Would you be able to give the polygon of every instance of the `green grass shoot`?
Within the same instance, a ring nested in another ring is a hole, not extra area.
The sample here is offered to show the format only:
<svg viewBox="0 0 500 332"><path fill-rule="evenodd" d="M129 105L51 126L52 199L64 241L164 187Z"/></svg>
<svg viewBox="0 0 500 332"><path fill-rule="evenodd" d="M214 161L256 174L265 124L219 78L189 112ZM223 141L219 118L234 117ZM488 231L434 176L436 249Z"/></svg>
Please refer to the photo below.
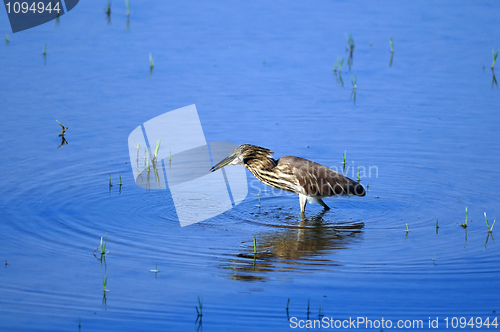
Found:
<svg viewBox="0 0 500 332"><path fill-rule="evenodd" d="M352 86L353 84L353 89L356 89L357 87L356 73L354 73L354 77L355 78L351 79Z"/></svg>
<svg viewBox="0 0 500 332"><path fill-rule="evenodd" d="M5 40L6 44L9 44L10 40L8 34L6 34Z"/></svg>
<svg viewBox="0 0 500 332"><path fill-rule="evenodd" d="M119 186L121 187L122 186L121 175L120 173L119 175Z"/></svg>
<svg viewBox="0 0 500 332"><path fill-rule="evenodd" d="M103 239L101 236L100 246L99 246L101 254L101 255L105 255L106 253L107 237L107 233L104 241L104 242L103 244Z"/></svg>
<svg viewBox="0 0 500 332"><path fill-rule="evenodd" d="M406 221L405 220L406 229L406 233L410 232L409 231L408 225Z"/></svg>
<svg viewBox="0 0 500 332"><path fill-rule="evenodd" d="M257 252L256 243L256 238L254 234L253 247L254 245L254 256Z"/></svg>
<svg viewBox="0 0 500 332"><path fill-rule="evenodd" d="M343 172L345 172L346 160L346 149L343 155Z"/></svg>
<svg viewBox="0 0 500 332"><path fill-rule="evenodd" d="M140 144L138 143L135 145L137 149L137 161L139 158Z"/></svg>
<svg viewBox="0 0 500 332"><path fill-rule="evenodd" d="M492 228L490 228L488 220L486 214L486 212L484 212L485 221L488 229L489 234L490 233L492 233L493 228L496 221L496 218L494 221L491 227Z"/></svg>
<svg viewBox="0 0 500 332"><path fill-rule="evenodd" d="M105 276L103 276L103 283L104 291L107 291L107 275Z"/></svg>
<svg viewBox="0 0 500 332"><path fill-rule="evenodd" d="M145 159L146 167L149 168L149 158L147 156L147 150L145 147Z"/></svg>
<svg viewBox="0 0 500 332"><path fill-rule="evenodd" d="M394 53L393 42L393 40L391 36L390 38L390 43L391 49L391 53Z"/></svg>
<svg viewBox="0 0 500 332"><path fill-rule="evenodd" d="M334 66L334 70L336 73L338 69L339 73L340 73L344 62L344 57L341 59L339 56L337 59L336 65Z"/></svg>
<svg viewBox="0 0 500 332"><path fill-rule="evenodd" d="M195 308L197 312L197 316L199 317L203 316L202 310L203 306L203 304L202 297L201 299L198 295L198 307L195 307Z"/></svg>
<svg viewBox="0 0 500 332"><path fill-rule="evenodd" d="M366 188L368 191L369 187L369 182L367 179L367 183Z"/></svg>
<svg viewBox="0 0 500 332"><path fill-rule="evenodd" d="M310 312L310 298L308 298L307 313L308 316Z"/></svg>
<svg viewBox="0 0 500 332"><path fill-rule="evenodd" d="M465 222L460 225L464 228L467 228L468 218L468 210L466 206L465 210L466 214L465 218Z"/></svg>
<svg viewBox="0 0 500 332"><path fill-rule="evenodd" d="M43 55L46 56L47 54L47 43L45 43L43 51Z"/></svg>
<svg viewBox="0 0 500 332"><path fill-rule="evenodd" d="M258 206L260 209L261 206L260 195L258 192Z"/></svg>
<svg viewBox="0 0 500 332"><path fill-rule="evenodd" d="M111 174L109 177L109 187L112 187L113 185L111 179Z"/></svg>
<svg viewBox="0 0 500 332"><path fill-rule="evenodd" d="M357 179L358 185L360 182L360 168L358 168Z"/></svg>
<svg viewBox="0 0 500 332"><path fill-rule="evenodd" d="M290 298L288 298L286 307L286 311L290 310L289 309Z"/></svg>
<svg viewBox="0 0 500 332"><path fill-rule="evenodd" d="M155 148L153 160L156 160L156 156L157 157L161 142L161 139L160 139L156 142L156 146Z"/></svg>
<svg viewBox="0 0 500 332"><path fill-rule="evenodd" d="M437 217L436 224L436 229L440 228L439 227L438 223L438 219Z"/></svg>
<svg viewBox="0 0 500 332"><path fill-rule="evenodd" d="M496 53L493 48L492 50L492 54L493 60L491 68L493 71L495 64L499 51L497 49Z"/></svg>
<svg viewBox="0 0 500 332"><path fill-rule="evenodd" d="M129 16L130 16L130 0L125 0L127 10L126 15Z"/></svg>
<svg viewBox="0 0 500 332"><path fill-rule="evenodd" d="M347 34L346 37L349 48L350 55L352 56L353 51L355 47L354 41L352 35L351 33L347 38Z"/></svg>
<svg viewBox="0 0 500 332"><path fill-rule="evenodd" d="M152 57L151 53L149 55L150 69L151 71L154 67L154 61Z"/></svg>
<svg viewBox="0 0 500 332"><path fill-rule="evenodd" d="M156 261L155 268L154 270L149 270L152 272L157 273L161 271L158 270L157 263Z"/></svg>
<svg viewBox="0 0 500 332"><path fill-rule="evenodd" d="M106 10L106 15L109 17L111 13L111 1L108 1L107 7Z"/></svg>

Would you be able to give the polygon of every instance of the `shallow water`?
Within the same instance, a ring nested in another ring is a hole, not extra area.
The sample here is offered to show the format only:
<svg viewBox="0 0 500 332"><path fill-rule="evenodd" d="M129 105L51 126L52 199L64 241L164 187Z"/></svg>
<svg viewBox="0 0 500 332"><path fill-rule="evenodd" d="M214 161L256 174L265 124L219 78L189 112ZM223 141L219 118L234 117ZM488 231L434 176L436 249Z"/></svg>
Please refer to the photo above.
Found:
<svg viewBox="0 0 500 332"><path fill-rule="evenodd" d="M373 320L422 320L427 330L429 317L439 317L439 328L445 328L444 317L498 317L499 303L500 248L485 226L484 211L490 222L499 218L499 119L500 91L492 80L490 49L500 47L497 25L500 7L496 2L426 2L384 5L319 2L313 8L306 4L225 2L217 4L133 2L128 24L123 3L113 3L109 24L102 5L82 2L60 20L9 36L11 42L0 47L2 70L0 141L0 258L8 263L0 270L0 330L79 330L124 330L288 330L291 317L318 319L319 309L325 317L344 320L363 316ZM126 138L135 127L158 115L191 104L196 104L207 142L251 143L272 149L277 156L298 155L340 170L343 152L347 151L347 174L355 180L358 166L363 168L361 183L369 186L366 197L324 199L332 209L324 213L318 204L307 205L305 220L300 217L298 197L267 188L248 174L249 195L240 205L216 217L181 229L169 191L147 190L134 185ZM108 254L102 262L91 254L106 234ZM352 33L355 45L351 70L347 67L346 34ZM60 146L58 119L67 127L67 145ZM341 80L332 69L338 57L345 57ZM203 298L203 320L197 320L198 297ZM0 19L0 31L11 31L5 14ZM466 231L461 227L467 206L469 223ZM394 55L390 53L389 37L394 38ZM156 64L149 72L149 52ZM351 81L356 73L355 101ZM107 292L103 292L103 277L107 275ZM41 54L46 41L48 55ZM254 235L258 253L254 255ZM108 188L110 174L114 185Z"/></svg>

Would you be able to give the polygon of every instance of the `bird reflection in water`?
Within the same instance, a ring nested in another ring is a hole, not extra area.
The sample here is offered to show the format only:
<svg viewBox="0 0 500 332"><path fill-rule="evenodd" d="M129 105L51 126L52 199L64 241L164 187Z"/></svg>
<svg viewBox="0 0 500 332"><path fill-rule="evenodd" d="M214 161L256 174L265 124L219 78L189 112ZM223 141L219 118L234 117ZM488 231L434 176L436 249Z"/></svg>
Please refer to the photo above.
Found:
<svg viewBox="0 0 500 332"><path fill-rule="evenodd" d="M232 280L255 281L266 281L267 277L261 272L310 272L323 270L328 266L341 266L342 264L328 258L334 252L341 249L347 249L349 244L359 237L364 227L364 222L332 223L323 219L326 210L308 219L302 216L298 225L268 224L268 226L279 229L279 230L257 235L257 250L254 254L253 243L245 248L227 263L220 267L231 271Z"/></svg>

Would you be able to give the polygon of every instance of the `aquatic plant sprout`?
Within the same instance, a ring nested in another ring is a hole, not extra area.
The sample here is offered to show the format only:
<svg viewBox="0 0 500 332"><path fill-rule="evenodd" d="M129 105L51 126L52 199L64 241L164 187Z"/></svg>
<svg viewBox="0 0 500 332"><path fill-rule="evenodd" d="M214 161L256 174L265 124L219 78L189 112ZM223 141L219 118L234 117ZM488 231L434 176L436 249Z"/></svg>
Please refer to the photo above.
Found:
<svg viewBox="0 0 500 332"><path fill-rule="evenodd" d="M203 306L203 302L202 298L200 299L199 295L198 297L198 307L195 307L195 308L197 312L197 316L199 317L203 316L202 310Z"/></svg>
<svg viewBox="0 0 500 332"><path fill-rule="evenodd" d="M499 50L496 51L496 53L494 49L492 49L492 54L493 60L491 68L493 71L495 64L496 60L499 52Z"/></svg>
<svg viewBox="0 0 500 332"><path fill-rule="evenodd" d="M490 233L492 233L493 228L496 221L496 219L494 220L492 225L491 228L490 228L488 220L486 214L486 212L484 212L485 221L488 229L489 234Z"/></svg>

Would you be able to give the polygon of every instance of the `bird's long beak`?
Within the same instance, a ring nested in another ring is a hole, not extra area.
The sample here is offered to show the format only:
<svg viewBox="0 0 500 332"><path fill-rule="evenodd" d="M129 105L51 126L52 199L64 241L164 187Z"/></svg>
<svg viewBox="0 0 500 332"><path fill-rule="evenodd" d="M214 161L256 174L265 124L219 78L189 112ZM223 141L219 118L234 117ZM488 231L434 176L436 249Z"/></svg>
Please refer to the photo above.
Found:
<svg viewBox="0 0 500 332"><path fill-rule="evenodd" d="M237 155L229 155L229 156L225 158L210 169L210 172L213 172L219 169L232 163L237 157Z"/></svg>

